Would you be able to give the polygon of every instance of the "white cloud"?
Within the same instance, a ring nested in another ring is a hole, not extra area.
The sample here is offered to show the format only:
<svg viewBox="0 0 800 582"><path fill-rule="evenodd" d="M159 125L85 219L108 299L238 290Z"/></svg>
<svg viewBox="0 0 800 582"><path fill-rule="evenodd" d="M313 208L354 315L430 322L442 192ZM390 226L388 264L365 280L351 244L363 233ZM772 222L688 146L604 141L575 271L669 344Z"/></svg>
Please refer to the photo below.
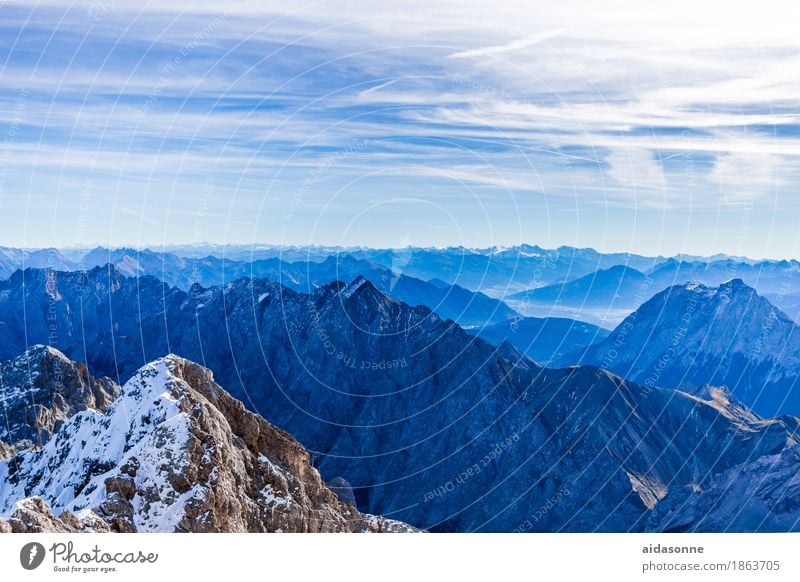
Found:
<svg viewBox="0 0 800 582"><path fill-rule="evenodd" d="M515 191L541 191L541 186L536 183L533 175L530 180L525 181L521 175L508 176L505 171L494 168L455 168L419 165L408 168L398 168L397 172L402 175L415 174L447 179L457 182L467 182L492 186L501 188L510 192Z"/></svg>
<svg viewBox="0 0 800 582"><path fill-rule="evenodd" d="M557 37L562 35L569 29L558 29L558 30L539 32L510 42L505 44L480 48L457 52L448 56L448 58L470 58L492 56L504 53L521 50Z"/></svg>
<svg viewBox="0 0 800 582"><path fill-rule="evenodd" d="M663 191L667 186L663 168L650 151L639 148L613 149L606 157L604 161L608 167L604 174L629 190L632 198L641 190L654 190Z"/></svg>
<svg viewBox="0 0 800 582"><path fill-rule="evenodd" d="M701 152L717 159L712 173L698 173L699 186L730 202L796 184L797 175L783 168L800 155L800 138L788 126L800 126L796 103L800 88L800 35L795 34L800 5L710 1L661 4L581 1L547 5L513 0L497 4L463 0L351 1L344 5L333 2L237 2L222 25L182 62L177 74L164 76L162 61L137 61L100 69L77 60L69 70L32 72L9 61L0 76L3 86L31 88L26 121L42 129L42 134L63 133L76 144L17 142L15 163L38 170L90 167L119 172L213 171L259 175L284 163L304 174L315 162L307 146L341 147L355 139L374 142L358 161L379 171L398 166L398 158L420 176L443 176L500 188L531 189L527 156L536 156L541 181L551 186L568 179L548 155L576 160L568 176L576 195L595 196L598 166L606 165L607 191L613 199L658 202L668 195L680 205L688 201L669 189L669 178L657 158L676 152ZM118 39L121 51L127 42L145 43L153 53L162 50L168 60L230 6L211 1L115 2L38 0L14 5L73 6L67 15L41 10L35 23L83 34ZM470 149L490 149L501 175L489 175L464 163ZM158 86L157 104L143 117L135 109ZM397 137L415 139L402 153L381 144ZM152 151L131 146L134 137L158 144ZM12 112L16 95L7 91L2 110ZM127 27L132 15L144 11L143 25ZM449 143L438 151L433 165L429 143ZM93 6L106 6L96 20L86 17ZM204 109L192 102L197 96L213 104ZM769 134L770 125L786 131Z"/></svg>
<svg viewBox="0 0 800 582"><path fill-rule="evenodd" d="M720 194L720 199L723 204L733 204L748 203L765 197L771 193L775 193L785 179L786 168L792 166L781 156L768 153L728 153L719 155L709 176L709 180L718 187Z"/></svg>

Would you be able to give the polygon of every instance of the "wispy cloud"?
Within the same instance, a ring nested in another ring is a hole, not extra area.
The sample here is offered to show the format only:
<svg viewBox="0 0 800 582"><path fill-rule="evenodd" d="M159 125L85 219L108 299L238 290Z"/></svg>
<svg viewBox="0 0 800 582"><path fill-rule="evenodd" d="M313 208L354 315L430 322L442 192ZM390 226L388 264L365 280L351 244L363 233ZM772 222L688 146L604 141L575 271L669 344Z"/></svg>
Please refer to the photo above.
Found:
<svg viewBox="0 0 800 582"><path fill-rule="evenodd" d="M614 0L601 6L589 1L547 6L514 0L495 5L469 0L436 0L266 3L246 0L224 6L211 0L181 1L23 0L4 5L0 32L0 129L14 138L3 141L0 174L6 208L24 207L28 198L58 190L61 212L70 213L69 198L80 195L80 174L91 175L96 191L124 198L122 213L151 229L188 229L146 209L137 218L133 184L191 203L208 179L237 201L218 213L271 232L303 230L335 206L331 201L342 188L350 205L328 220L328 232L344 229L356 202L405 191L447 197L448 212L464 212L469 205L442 184L460 182L488 201L519 191L529 216L550 216L551 205L561 205L558 216L601 205L608 210L601 219L625 227L631 213L696 212L698 208L729 208L748 200L779 199L785 208L795 208L800 177L794 169L800 155L799 79L800 41L795 29L800 7L716 1L642 6ZM5 214L0 229L11 244L23 229ZM270 210L270 219L253 220L252 211L262 205ZM498 211L494 232L510 232ZM292 204L292 225L278 222Z"/></svg>
<svg viewBox="0 0 800 582"><path fill-rule="evenodd" d="M447 56L449 58L476 58L490 56L521 50L557 37L562 35L569 30L565 28L557 30L541 32L530 35L501 45L491 46L457 52Z"/></svg>
<svg viewBox="0 0 800 582"><path fill-rule="evenodd" d="M120 206L119 210L124 213L134 217L147 224L156 226L160 226L162 224L153 218L142 213L132 209L125 206Z"/></svg>

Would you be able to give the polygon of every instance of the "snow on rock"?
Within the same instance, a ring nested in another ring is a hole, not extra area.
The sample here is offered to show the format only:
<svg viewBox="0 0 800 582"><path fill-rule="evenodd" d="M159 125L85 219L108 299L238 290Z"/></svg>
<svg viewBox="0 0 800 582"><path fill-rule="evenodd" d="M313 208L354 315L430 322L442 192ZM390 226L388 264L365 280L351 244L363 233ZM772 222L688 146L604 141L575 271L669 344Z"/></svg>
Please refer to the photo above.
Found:
<svg viewBox="0 0 800 582"><path fill-rule="evenodd" d="M351 298L351 297L368 282L364 277L357 277L351 284L344 287L340 293L340 297L344 300Z"/></svg>
<svg viewBox="0 0 800 582"><path fill-rule="evenodd" d="M40 445L48 440L61 424L78 411L90 410L104 411L119 393L120 387L108 378L96 379L90 376L85 366L71 361L61 352L49 346L37 345L27 350L23 355L0 365L0 409L4 422L0 422L0 441L18 449Z"/></svg>
<svg viewBox="0 0 800 582"><path fill-rule="evenodd" d="M365 520L357 510L340 501L310 464L308 454L295 439L249 411L214 382L211 371L172 354L143 367L123 386L121 394L105 412L87 408L71 417L41 449L23 451L0 463L0 517L10 524L19 523L31 497L36 499L35 518L29 516L30 527L16 526L18 531L102 531L101 522L113 531L167 532L176 531L381 531L399 528Z"/></svg>
<svg viewBox="0 0 800 582"><path fill-rule="evenodd" d="M78 516L65 511L58 517L54 516L48 503L40 497L29 497L14 503L14 510L7 522L0 517L0 533L77 533L81 532L92 533L109 532L109 526L105 521L92 511L83 512Z"/></svg>

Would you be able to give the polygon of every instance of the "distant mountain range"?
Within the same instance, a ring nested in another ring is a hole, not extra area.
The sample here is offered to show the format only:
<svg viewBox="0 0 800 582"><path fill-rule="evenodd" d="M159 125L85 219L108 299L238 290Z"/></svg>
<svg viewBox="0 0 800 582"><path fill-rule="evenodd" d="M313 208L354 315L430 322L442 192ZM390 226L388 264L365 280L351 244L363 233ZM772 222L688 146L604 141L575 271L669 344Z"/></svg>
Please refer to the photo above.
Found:
<svg viewBox="0 0 800 582"><path fill-rule="evenodd" d="M431 283L399 273L373 262L348 256L330 256L318 262L310 261L286 262L277 258L270 258L244 262L208 256L196 259L187 259L171 253L160 253L123 248L114 250L96 248L75 261L45 251L29 256L35 259L34 267L68 271L88 270L111 263L120 274L131 277L150 275L186 291L195 283L205 286L220 286L244 277L271 278L294 290L310 292L316 288L335 281L350 282L360 276L366 277L390 296L413 305L426 305L442 317L452 319L463 325L473 327L501 322L517 316L516 312L502 302L479 292L470 291L462 287L441 282ZM21 257L28 256L21 252L13 253L14 261L7 262L5 268L0 263L0 275L21 263ZM59 257L57 261L47 262L51 256Z"/></svg>
<svg viewBox="0 0 800 582"><path fill-rule="evenodd" d="M430 248L384 249L321 247L302 248L207 246L199 245L192 247L174 247L160 251L126 248L60 251L53 249L34 251L0 248L0 278L6 278L16 270L29 267L62 270L85 270L111 263L127 275L154 275L171 284L185 288L196 282L206 286L223 284L244 276L273 277L283 263L321 263L332 257L351 257L373 263L397 274L424 280L436 279L474 291L480 291L500 299L513 293L564 280L571 280L598 270L622 264L641 270L648 270L666 260L662 257L650 258L632 254L603 254L594 250L565 247L549 250L531 244L505 249Z"/></svg>
<svg viewBox="0 0 800 582"><path fill-rule="evenodd" d="M652 295L655 291L653 281L640 271L624 265L617 265L607 269L596 271L578 278L514 294L508 298L508 303L522 313L556 317L563 316L607 326L615 324Z"/></svg>
<svg viewBox="0 0 800 582"><path fill-rule="evenodd" d="M622 265L618 265L605 270L601 270L585 276L559 284L555 284L512 295L510 299L521 301L527 300L534 303L555 304L563 304L573 307L589 306L594 307L614 307L616 303L621 308L638 307L635 298L640 289L646 289L645 282L648 278L642 273L632 268Z"/></svg>
<svg viewBox="0 0 800 582"><path fill-rule="evenodd" d="M800 262L792 260L746 262L728 259L715 261L697 261L689 262L670 259L647 274L654 282L654 287L661 290L673 285L691 282L697 282L709 286L716 286L733 279L740 279L762 294L783 294L800 293Z"/></svg>
<svg viewBox="0 0 800 582"><path fill-rule="evenodd" d="M714 286L733 278L740 278L763 294L800 294L800 262L784 260L756 260L720 255L706 258L684 255L671 258L651 257L625 253L602 253L589 248L560 247L556 249L545 249L535 245L523 245L507 248L470 249L465 247L384 249L328 247L287 247L219 245L177 245L156 251L130 248L58 249L29 250L0 248L0 279L8 277L16 270L28 267L61 270L87 270L110 263L127 276L150 275L186 290L195 282L205 286L222 285L246 276L273 278L301 292L336 280L349 281L361 274L390 294L393 286L380 284L387 270L393 280L403 276L423 282L437 280L443 285L486 294L496 299L522 303L523 315L568 317L615 324L649 297L670 286L694 281ZM612 314L608 318L594 316L604 310ZM553 313L543 312L549 305ZM479 325L471 319L467 325ZM644 276L645 287L639 290Z"/></svg>
<svg viewBox="0 0 800 582"><path fill-rule="evenodd" d="M514 294L507 298L508 304L524 315L563 316L586 321L609 327L617 324L634 310L656 294L672 286L692 282L715 286L735 278L741 279L762 293L772 298L796 318L800 311L796 297L800 295L800 264L796 261L767 261L751 262L726 259L709 262L688 262L669 259L646 271L640 271L625 265L617 265L608 269L602 269L581 277Z"/></svg>
<svg viewBox="0 0 800 582"><path fill-rule="evenodd" d="M724 386L740 401L761 415L800 414L800 328L782 312L738 278L714 288L695 283L671 287L653 297L627 318L602 342L561 359L560 364L585 363L600 366L647 386L673 387L703 395L705 385Z"/></svg>
<svg viewBox="0 0 800 582"><path fill-rule="evenodd" d="M365 278L326 284L306 294L266 279L244 278L221 287L178 289L149 276L129 278L110 266L78 274L31 269L17 272L0 287L0 359L13 359L32 343L50 343L75 360L86 362L91 373L128 381L106 411L89 411L96 384L78 370L69 374L80 396L68 407L42 404L68 420L45 425L52 438L38 429L43 410L18 404L13 433L42 439L44 449L16 451L14 442L3 445L10 460L0 465L3 500L39 493L58 511L78 512L98 506L122 530L130 494L175 499L170 492L194 491L200 499L188 509L191 524L202 524L208 485L201 471L171 480L155 442L166 442L175 466L211 467L198 458L184 456L182 423L196 423L218 443L238 442L211 421L220 411L243 443L233 451L245 473L226 473L233 482L262 482L277 454L270 446L276 435L254 443L248 427L258 423L220 394L223 386L252 410L289 432L310 451L310 461L341 497L354 499L360 511L435 531L780 531L797 529L800 503L798 418L789 415L765 420L741 406L737 386L686 393L657 385L641 385L592 366L552 369L540 367L505 340L495 347L421 306L413 307L391 298ZM737 354L755 331L768 355L786 338L784 319L765 308L742 283L733 282L729 291L688 286L671 292L703 313L685 334L687 344L710 328L719 345L731 338L730 321L750 322L748 304L761 305L754 313L779 320L774 335L743 324L741 340L732 340ZM154 489L131 488L127 449L147 458L159 475ZM657 330L657 341L675 333L684 315L669 303L670 320ZM721 501L729 489L749 494L748 502L738 514ZM24 403L28 376L21 372L5 390ZM581 356L596 356L619 339L620 327L598 345L582 349ZM626 332L640 349L652 343L645 326ZM63 474L42 473L54 458L70 458ZM325 493L307 503L327 503L336 524L342 511ZM122 408L133 410L130 435L118 427ZM640 317L646 322L659 312L658 295ZM309 477L308 469L283 475L291 492L293 479ZM231 494L244 505L254 498L248 488ZM134 524L165 524L152 512ZM30 355L9 369L35 369ZM60 501L51 498L61 487L74 493ZM215 373L213 384L207 373L187 360L198 361ZM254 528L274 529L277 522L254 521ZM288 519L286 527L304 529L308 522ZM63 388L49 387L45 394L64 394ZM714 329L714 313L725 325ZM297 466L287 458L279 466Z"/></svg>
<svg viewBox="0 0 800 582"><path fill-rule="evenodd" d="M403 273L425 280L438 278L450 284L457 284L475 291L482 291L491 296L502 299L517 292L548 285L560 281L575 279L601 269L605 269L620 264L644 270L652 268L665 260L661 257L652 258L626 253L606 254L597 252L593 249L566 247L548 250L534 245L523 245L504 249L491 249L473 250L461 248L432 249L378 250L366 249L351 253L354 257L367 259L383 265L402 265Z"/></svg>
<svg viewBox="0 0 800 582"><path fill-rule="evenodd" d="M800 323L800 293L793 294L777 293L768 293L763 296L793 320L796 323Z"/></svg>

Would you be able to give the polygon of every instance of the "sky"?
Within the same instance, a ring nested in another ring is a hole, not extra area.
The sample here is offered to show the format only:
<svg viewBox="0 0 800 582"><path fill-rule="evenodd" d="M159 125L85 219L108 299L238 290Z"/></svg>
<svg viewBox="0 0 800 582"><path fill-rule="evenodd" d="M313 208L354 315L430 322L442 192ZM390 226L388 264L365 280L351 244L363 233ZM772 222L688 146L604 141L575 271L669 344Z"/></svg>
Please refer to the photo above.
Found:
<svg viewBox="0 0 800 582"><path fill-rule="evenodd" d="M5 0L0 11L0 245L19 247L220 243L313 244L386 247L419 246L568 245L645 254L727 254L777 258L800 257L800 36L796 32L800 6L787 2L582 2L362 1L314 2L41 1Z"/></svg>

